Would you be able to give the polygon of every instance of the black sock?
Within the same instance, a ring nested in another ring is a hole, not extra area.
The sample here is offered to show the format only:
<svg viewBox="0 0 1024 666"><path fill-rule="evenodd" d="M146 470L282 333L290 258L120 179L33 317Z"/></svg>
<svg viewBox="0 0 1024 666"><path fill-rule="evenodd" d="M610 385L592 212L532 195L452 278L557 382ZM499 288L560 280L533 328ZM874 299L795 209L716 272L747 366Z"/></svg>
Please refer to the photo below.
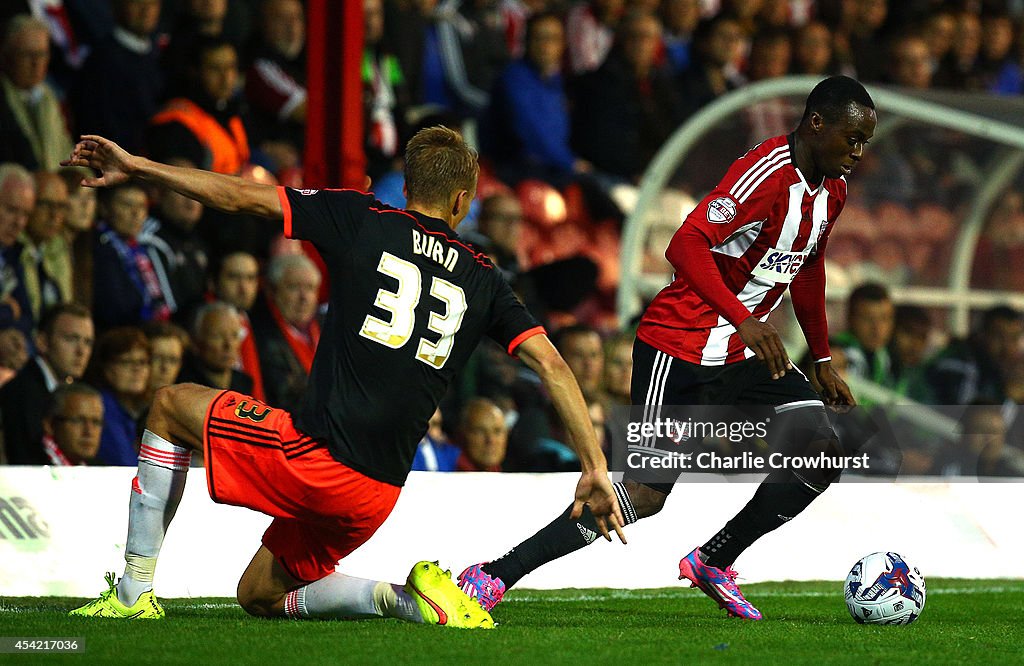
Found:
<svg viewBox="0 0 1024 666"><path fill-rule="evenodd" d="M501 579L507 589L516 584L521 578L544 564L581 549L596 540L600 533L596 521L587 506L578 520L570 519L571 506L566 511L548 525L500 558L483 566L483 570L489 575Z"/></svg>
<svg viewBox="0 0 1024 666"><path fill-rule="evenodd" d="M700 549L705 564L718 568L724 568L732 565L741 553L763 535L776 529L800 513L817 497L823 492L824 488L805 483L790 473L786 481L780 482L770 477L761 483L755 494L745 507Z"/></svg>

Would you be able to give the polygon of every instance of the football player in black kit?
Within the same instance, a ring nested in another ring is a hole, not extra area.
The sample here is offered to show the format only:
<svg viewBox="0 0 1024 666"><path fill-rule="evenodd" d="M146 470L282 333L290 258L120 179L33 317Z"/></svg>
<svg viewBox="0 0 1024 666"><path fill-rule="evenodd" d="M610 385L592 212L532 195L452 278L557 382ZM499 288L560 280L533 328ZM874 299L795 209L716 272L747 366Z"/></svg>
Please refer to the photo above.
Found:
<svg viewBox="0 0 1024 666"><path fill-rule="evenodd" d="M100 174L84 181L85 186L107 187L135 179L155 183L228 213L248 213L283 221L285 236L311 241L326 261L331 286L329 306L302 405L293 415L238 393L187 384L158 389L141 441L139 467L131 492L125 573L116 584L109 574L107 592L71 614L120 618L160 618L165 614L153 594L153 575L164 534L180 500L192 450L204 451L208 490L214 501L253 508L274 518L237 588L239 604L256 616L304 618L396 617L410 621L465 627L493 627L490 616L456 587L447 573L429 561L415 564L405 586L355 578L335 571L336 563L366 541L389 515L409 471L417 445L440 398L483 336L494 338L539 374L576 444L583 469L574 500L575 515L591 512L610 541L609 528L621 535L622 516L577 382L543 331L487 258L462 242L455 232L476 193L478 158L457 132L438 126L418 132L407 145L405 175L408 207L401 211L375 201L373 195L353 190L297 190L258 184L231 176L165 165L130 154L102 136L83 136L66 165L94 168Z"/></svg>

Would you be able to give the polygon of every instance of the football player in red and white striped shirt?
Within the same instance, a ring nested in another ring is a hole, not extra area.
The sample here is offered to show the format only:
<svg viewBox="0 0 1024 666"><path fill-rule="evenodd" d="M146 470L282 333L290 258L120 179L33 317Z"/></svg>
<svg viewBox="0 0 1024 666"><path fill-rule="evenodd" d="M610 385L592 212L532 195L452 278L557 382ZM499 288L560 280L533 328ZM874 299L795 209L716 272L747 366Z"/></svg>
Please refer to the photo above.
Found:
<svg viewBox="0 0 1024 666"><path fill-rule="evenodd" d="M768 441L783 442L809 456L830 450L837 442L824 405L853 406L854 400L846 384L831 367L825 307L824 254L828 238L846 199L846 179L859 161L877 123L872 99L860 83L848 77L832 77L818 84L810 94L802 121L794 133L766 140L735 161L721 182L686 218L665 252L676 272L673 282L659 293L642 317L633 351L632 402L647 424L663 416L662 407L689 405L761 405L773 407ZM762 614L741 595L731 563L755 540L795 517L839 475L835 469L812 473L783 469L772 472L749 502L723 529L680 561L680 579L687 578L733 616L759 620ZM489 608L528 571L589 544L597 527L586 515L571 521L568 512L497 561L469 567L460 578L461 588ZM627 524L660 511L679 472L678 467L653 478L630 468L615 489ZM819 395L790 361L777 330L766 321L787 289L815 360L814 375L823 392ZM670 456L652 436L630 446L630 454Z"/></svg>

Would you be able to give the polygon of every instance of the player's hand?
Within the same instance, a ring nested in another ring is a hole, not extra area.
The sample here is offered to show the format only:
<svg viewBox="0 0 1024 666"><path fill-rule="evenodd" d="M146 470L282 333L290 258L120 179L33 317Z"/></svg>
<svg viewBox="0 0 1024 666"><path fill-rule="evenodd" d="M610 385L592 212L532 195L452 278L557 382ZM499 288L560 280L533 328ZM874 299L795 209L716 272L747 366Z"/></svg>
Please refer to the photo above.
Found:
<svg viewBox="0 0 1024 666"><path fill-rule="evenodd" d="M75 146L69 159L61 162L61 166L87 167L101 172L99 176L82 179L82 185L90 187L105 187L117 185L126 182L130 179L135 158L115 143L97 135L83 135Z"/></svg>
<svg viewBox="0 0 1024 666"><path fill-rule="evenodd" d="M823 361L815 364L814 369L815 378L821 389L821 394L825 402L840 412L845 412L856 405L856 401L846 383L832 366L830 361Z"/></svg>
<svg viewBox="0 0 1024 666"><path fill-rule="evenodd" d="M778 379L784 376L786 370L793 368L780 336L773 325L763 322L751 316L746 319L737 327L737 331L745 345L753 351L758 359L766 364L773 379Z"/></svg>
<svg viewBox="0 0 1024 666"><path fill-rule="evenodd" d="M602 536L608 541L612 541L609 529L609 524L622 543L627 543L621 527L624 523L620 507L606 469L596 469L583 472L577 486L571 514L572 519L578 519L582 514L585 505L589 507L591 512L594 516Z"/></svg>

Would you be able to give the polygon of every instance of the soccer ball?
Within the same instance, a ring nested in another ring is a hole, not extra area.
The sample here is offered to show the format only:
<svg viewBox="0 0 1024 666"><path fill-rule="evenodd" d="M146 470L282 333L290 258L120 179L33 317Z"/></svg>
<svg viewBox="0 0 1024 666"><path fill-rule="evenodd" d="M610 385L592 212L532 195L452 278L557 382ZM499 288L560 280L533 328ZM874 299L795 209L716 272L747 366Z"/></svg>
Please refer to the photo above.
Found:
<svg viewBox="0 0 1024 666"><path fill-rule="evenodd" d="M899 555L893 552L876 552L862 558L851 568L844 585L844 594L847 607L854 620L862 624L909 624L918 618L924 608L926 595L925 581L918 568L911 566Z"/></svg>

